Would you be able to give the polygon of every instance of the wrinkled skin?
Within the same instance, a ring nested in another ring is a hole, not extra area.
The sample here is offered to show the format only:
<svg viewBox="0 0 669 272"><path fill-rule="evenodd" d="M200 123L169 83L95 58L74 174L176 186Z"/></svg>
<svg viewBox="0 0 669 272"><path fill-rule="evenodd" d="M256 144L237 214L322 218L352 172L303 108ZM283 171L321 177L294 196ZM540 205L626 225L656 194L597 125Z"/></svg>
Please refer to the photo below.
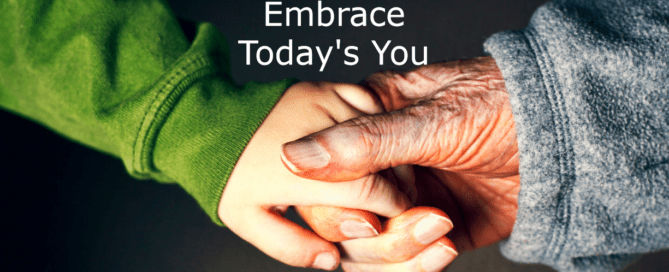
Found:
<svg viewBox="0 0 669 272"><path fill-rule="evenodd" d="M444 210L454 222L455 228L449 235L460 250L470 250L491 244L509 236L515 219L519 186L519 159L514 122L508 97L501 73L491 57L429 65L403 75L390 72L377 73L368 78L366 84L377 93L388 111L399 110L397 114L408 116L400 124L405 128L383 128L382 131L415 130L404 134L414 137L406 146L394 145L402 150L393 152L409 154L413 153L410 164L426 166L416 169L419 205L433 206ZM410 127L412 121L424 125Z"/></svg>
<svg viewBox="0 0 669 272"><path fill-rule="evenodd" d="M324 181L344 181L375 174L379 171L400 165L417 165L412 170L404 171L402 184L398 184L419 206L433 206L446 212L453 222L455 228L447 235L455 244L458 251L471 250L494 243L509 236L516 216L519 187L519 158L514 120L501 73L490 56L468 60L431 64L407 73L393 72L380 72L369 77L364 85L375 92L388 112L356 118L290 143L284 146L284 160L290 161L291 171L299 176ZM307 141L316 141L331 157L326 166L312 169L289 155L286 148ZM312 226L316 229L335 228L333 224ZM407 259L412 256L405 256L396 260L388 260L388 263ZM345 267L355 269L356 263L349 264ZM342 249L346 251L346 241Z"/></svg>

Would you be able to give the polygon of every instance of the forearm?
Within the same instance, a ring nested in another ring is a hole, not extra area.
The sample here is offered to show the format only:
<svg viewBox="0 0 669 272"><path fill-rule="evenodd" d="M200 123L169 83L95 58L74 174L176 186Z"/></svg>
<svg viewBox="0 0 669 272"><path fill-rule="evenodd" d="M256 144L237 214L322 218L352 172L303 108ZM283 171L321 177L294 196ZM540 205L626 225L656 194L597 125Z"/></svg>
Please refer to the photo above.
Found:
<svg viewBox="0 0 669 272"><path fill-rule="evenodd" d="M642 3L556 1L543 6L535 14L526 30L496 34L486 42L486 50L492 54L503 73L507 89L510 93L518 134L518 141L521 157L521 186L518 216L511 238L501 247L507 256L517 261L545 263L563 270L593 269L597 270L620 269L638 254L668 247L669 213L665 210L669 203L669 164L669 126L669 46L669 27L665 19L669 13L669 4L661 1Z"/></svg>
<svg viewBox="0 0 669 272"><path fill-rule="evenodd" d="M281 94L294 81L285 81L272 84L250 84L244 87L236 86L230 80L228 47L223 36L211 25L201 24L193 41L188 40L175 17L163 1L13 1L0 4L1 27L0 38L0 87L0 107L41 123L69 138L121 158L129 172L135 177L177 182L195 197L212 219L219 223L216 210L222 189L239 155L255 130Z"/></svg>

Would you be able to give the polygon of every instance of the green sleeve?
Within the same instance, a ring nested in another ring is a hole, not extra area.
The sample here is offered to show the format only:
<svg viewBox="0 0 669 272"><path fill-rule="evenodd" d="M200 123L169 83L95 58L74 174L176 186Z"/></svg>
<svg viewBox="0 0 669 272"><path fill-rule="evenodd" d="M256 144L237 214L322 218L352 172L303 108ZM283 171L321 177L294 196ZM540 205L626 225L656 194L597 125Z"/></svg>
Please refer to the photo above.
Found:
<svg viewBox="0 0 669 272"><path fill-rule="evenodd" d="M158 0L131 1L87 0L20 1L0 1L0 104L2 108L40 123L68 138L120 158L131 175L138 178L178 183L194 197L215 223L222 224L217 215L217 206L225 184L241 152L259 125L286 88L295 81L289 80L267 84L251 83L238 87L230 80L229 53L225 38L211 24L199 24L193 42L187 39L177 20L165 3Z"/></svg>

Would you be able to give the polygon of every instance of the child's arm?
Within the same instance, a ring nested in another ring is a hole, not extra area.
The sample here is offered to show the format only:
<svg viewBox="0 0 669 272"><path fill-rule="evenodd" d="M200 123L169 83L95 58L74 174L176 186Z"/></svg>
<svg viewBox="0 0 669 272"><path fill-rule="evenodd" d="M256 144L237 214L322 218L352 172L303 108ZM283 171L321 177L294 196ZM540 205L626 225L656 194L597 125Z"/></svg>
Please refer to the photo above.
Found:
<svg viewBox="0 0 669 272"><path fill-rule="evenodd" d="M216 223L221 224L216 212L225 182L248 140L287 87L295 82L290 80L267 84L250 83L244 86L235 86L230 80L228 47L223 37L211 24L199 24L193 41L188 40L178 22L167 6L158 0L136 1L108 1L57 0L53 1L3 1L0 10L0 75L0 107L40 123L73 140L120 158L130 174L138 178L178 183L196 199L200 205Z"/></svg>
<svg viewBox="0 0 669 272"><path fill-rule="evenodd" d="M332 97L332 91L315 92L303 97L305 90L288 92L282 101L294 100L286 107L275 107L272 119L267 119L242 159L222 202L221 195L234 166L251 137L281 95L295 81L289 80L268 84L251 83L241 87L230 81L228 49L224 39L212 25L200 24L193 41L189 41L171 12L161 1L110 1L58 0L52 1L12 1L0 3L0 75L0 107L40 123L69 138L121 159L134 177L177 183L193 196L215 223L222 224L219 213L235 232L243 233L247 239L280 260L294 265L311 266L316 257L300 251L305 241L321 245L320 249L337 250L334 246L270 213L279 204L322 204L365 208L389 216L398 214L408 206L404 198L385 198L365 203L363 195L383 197L395 195L394 191L379 196L372 188L394 189L386 183L358 182L331 184L299 180L286 171L279 158L280 144L322 128L320 121L352 116L356 111L324 100L318 103L308 100L321 95ZM263 247L269 241L281 241L282 255ZM281 168L289 177L273 170ZM219 210L219 202L227 204ZM297 261L294 256L305 256Z"/></svg>

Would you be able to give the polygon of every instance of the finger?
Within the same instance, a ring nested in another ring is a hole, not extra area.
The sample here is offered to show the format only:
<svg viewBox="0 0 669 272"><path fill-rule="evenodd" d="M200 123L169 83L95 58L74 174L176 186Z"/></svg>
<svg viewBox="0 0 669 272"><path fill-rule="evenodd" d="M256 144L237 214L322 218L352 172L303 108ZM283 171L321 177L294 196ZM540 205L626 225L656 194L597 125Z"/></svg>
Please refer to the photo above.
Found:
<svg viewBox="0 0 669 272"><path fill-rule="evenodd" d="M383 71L370 75L361 85L373 91L374 91L381 101L384 107L388 111L395 110L409 106L416 100L429 97L437 91L436 84L431 78L423 76L422 74L415 71L407 72Z"/></svg>
<svg viewBox="0 0 669 272"><path fill-rule="evenodd" d="M339 256L337 248L331 243L324 240L313 233L284 218L279 215L263 209L248 212L245 222L241 228L231 228L235 233L271 257L288 265L302 267L310 267L327 270L332 270L337 267L339 260Z"/></svg>
<svg viewBox="0 0 669 272"><path fill-rule="evenodd" d="M374 114L379 113L384 111L382 105L375 95L358 85L350 84L345 84L342 83L333 85L333 89L341 99L354 108L359 111L365 114Z"/></svg>
<svg viewBox="0 0 669 272"><path fill-rule="evenodd" d="M431 272L441 271L454 260L457 255L456 251L452 249L452 242L446 238L442 238L428 247L418 255L406 261L397 263L384 263L378 264L362 263L345 260L341 262L343 270L349 272L362 272L366 271L383 272L403 272L408 271Z"/></svg>
<svg viewBox="0 0 669 272"><path fill-rule="evenodd" d="M411 205L407 198L388 181L376 175L348 182L332 183L319 182L293 177L294 182L288 183L273 190L256 190L243 194L233 194L223 198L232 203L221 201L222 208L219 206L219 216L228 226L231 230L267 254L287 264L298 266L309 266L327 269L331 268L332 258L338 259L338 255L328 255L328 249L337 251L334 246L316 235L279 216L279 212L284 206L292 204L303 205L318 205L337 206L360 209L365 209L389 217L395 216L408 209ZM276 203L268 202L264 205L262 200L267 199L273 194L285 196L284 203ZM233 203L245 203L241 201L235 201L240 195L244 195L259 206L234 205ZM228 184L233 186L226 189L235 189L235 184ZM287 175L293 175L285 171Z"/></svg>
<svg viewBox="0 0 669 272"><path fill-rule="evenodd" d="M296 206L295 209L302 218L318 235L327 240L333 242L339 242L351 239L376 237L381 229L381 224L377 216L371 212L355 209L327 206ZM412 204L416 202L417 196L417 190L415 184L415 174L412 166L404 165L393 168L391 172L387 170L379 173L380 176L397 185L399 190L405 193L410 200Z"/></svg>
<svg viewBox="0 0 669 272"><path fill-rule="evenodd" d="M291 90L290 97L284 99L303 99L306 95L317 104L324 112L328 116L336 123L342 122L358 116L383 112L383 106L374 93L367 89L359 85L343 83L319 82L303 82L299 85L295 85ZM289 108L291 114L295 115L293 108ZM348 104L348 107L342 105L342 103ZM315 128L309 127L307 131Z"/></svg>
<svg viewBox="0 0 669 272"><path fill-rule="evenodd" d="M351 239L373 237L378 235L381 228L381 224L377 216L367 211L327 206L296 206L295 209L302 218L312 229L316 233L324 239L333 242L339 242Z"/></svg>
<svg viewBox="0 0 669 272"><path fill-rule="evenodd" d="M254 190L248 193L262 205L268 208L281 205L304 206L329 206L363 210L389 218L399 215L413 206L407 196L398 189L396 185L379 174L368 175L354 180L332 183L320 182L296 177L286 170L286 175L293 177L294 181L275 188L271 191L259 190ZM283 196L281 203L263 202L275 195Z"/></svg>
<svg viewBox="0 0 669 272"><path fill-rule="evenodd" d="M375 263L402 262L410 259L424 250L431 244L440 239L453 228L451 221L445 213L438 209L431 207L416 207L394 218L392 218L387 222L383 232L378 236L372 238L362 239L357 239L340 242L342 255L346 256L347 261L363 263Z"/></svg>
<svg viewBox="0 0 669 272"><path fill-rule="evenodd" d="M413 206L407 196L403 193L391 182L379 174L371 174L355 180L346 182L332 183L311 182L314 187L321 188L316 191L306 191L309 192L321 192L320 196L314 195L314 202L319 205L326 206L332 206L364 210L389 218L396 217Z"/></svg>
<svg viewBox="0 0 669 272"><path fill-rule="evenodd" d="M443 163L453 144L457 144L456 137L446 137L434 133L457 132L455 128L445 127L448 123L449 113L437 106L429 105L419 105L392 112L355 118L289 143L283 144L282 161L293 173L306 178L329 181L349 180L367 175L390 167L407 164L413 164L431 167L438 167L433 163ZM448 139L442 142L435 139Z"/></svg>

